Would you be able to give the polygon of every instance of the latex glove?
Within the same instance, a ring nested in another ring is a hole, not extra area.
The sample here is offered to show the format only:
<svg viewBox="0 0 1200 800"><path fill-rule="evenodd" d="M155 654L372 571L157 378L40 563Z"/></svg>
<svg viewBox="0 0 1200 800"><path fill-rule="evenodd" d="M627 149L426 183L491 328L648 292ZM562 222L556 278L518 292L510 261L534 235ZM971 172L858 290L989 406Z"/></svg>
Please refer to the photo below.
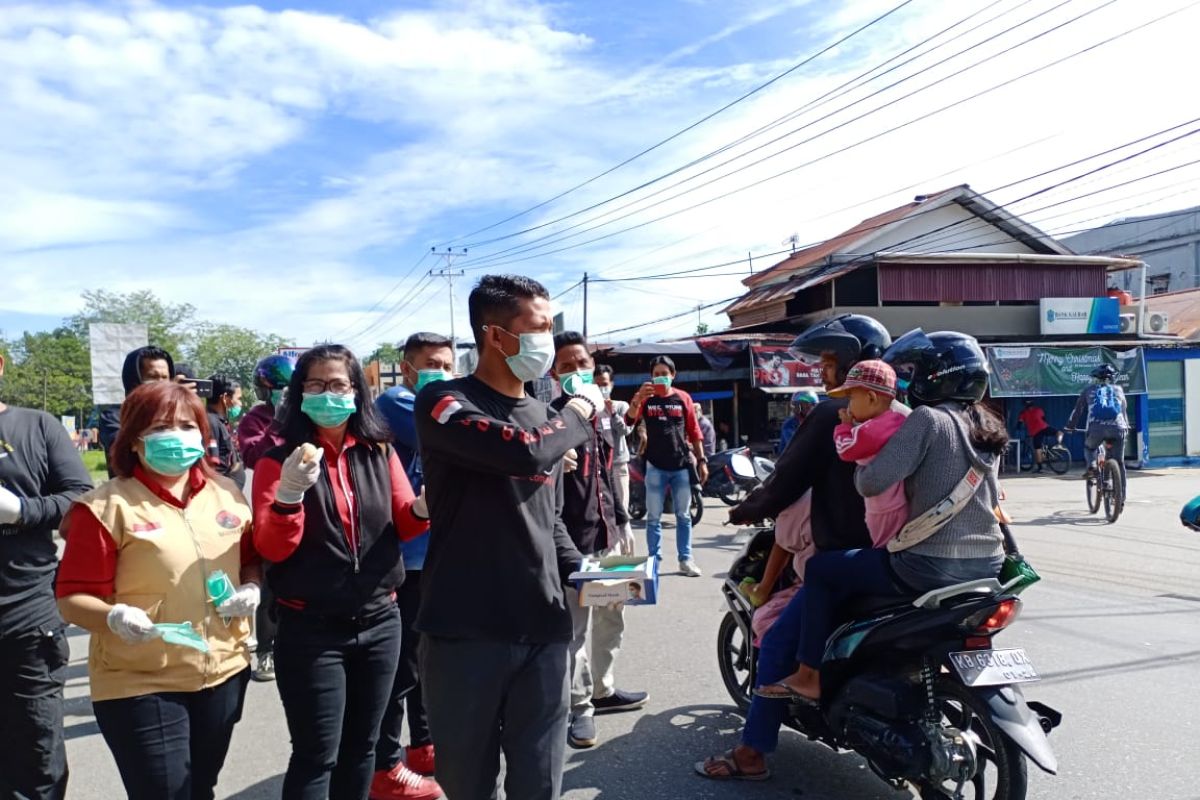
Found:
<svg viewBox="0 0 1200 800"><path fill-rule="evenodd" d="M22 511L21 500L18 496L6 488L0 485L0 524L14 524L20 520Z"/></svg>
<svg viewBox="0 0 1200 800"><path fill-rule="evenodd" d="M136 644L146 642L161 636L161 632L157 629L145 611L136 607L118 603L110 611L107 616L107 624L110 630L125 642L131 644Z"/></svg>
<svg viewBox="0 0 1200 800"><path fill-rule="evenodd" d="M233 595L229 598L216 609L219 614L226 617L252 617L261 602L261 591L258 585L252 582L239 586Z"/></svg>
<svg viewBox="0 0 1200 800"><path fill-rule="evenodd" d="M286 505L300 504L305 492L315 484L320 474L321 451L313 445L306 443L296 448L285 460L282 465L280 481L276 489L275 500Z"/></svg>
<svg viewBox="0 0 1200 800"><path fill-rule="evenodd" d="M564 473L571 473L578 469L578 455L575 449L573 448L565 453L563 458L564 468Z"/></svg>
<svg viewBox="0 0 1200 800"><path fill-rule="evenodd" d="M429 514L426 496L426 490L423 485L420 493L415 499L411 507L414 516L424 520L429 520Z"/></svg>
<svg viewBox="0 0 1200 800"><path fill-rule="evenodd" d="M614 549L617 554L629 556L634 555L636 546L636 542L630 525L628 523L620 527L617 539L614 545Z"/></svg>

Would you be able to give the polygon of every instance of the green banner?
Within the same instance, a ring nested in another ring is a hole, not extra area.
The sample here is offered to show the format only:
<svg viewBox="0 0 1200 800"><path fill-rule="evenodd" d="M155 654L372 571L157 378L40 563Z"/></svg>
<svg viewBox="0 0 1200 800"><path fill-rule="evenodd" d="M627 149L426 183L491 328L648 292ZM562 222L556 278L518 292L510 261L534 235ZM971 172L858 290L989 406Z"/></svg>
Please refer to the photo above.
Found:
<svg viewBox="0 0 1200 800"><path fill-rule="evenodd" d="M1075 396L1092 382L1091 371L1104 362L1118 370L1117 383L1122 386L1126 394L1146 394L1146 371L1141 347L1120 351L1099 347L1070 348L1026 346L1022 347L995 346L987 348L991 371L990 388L992 397Z"/></svg>

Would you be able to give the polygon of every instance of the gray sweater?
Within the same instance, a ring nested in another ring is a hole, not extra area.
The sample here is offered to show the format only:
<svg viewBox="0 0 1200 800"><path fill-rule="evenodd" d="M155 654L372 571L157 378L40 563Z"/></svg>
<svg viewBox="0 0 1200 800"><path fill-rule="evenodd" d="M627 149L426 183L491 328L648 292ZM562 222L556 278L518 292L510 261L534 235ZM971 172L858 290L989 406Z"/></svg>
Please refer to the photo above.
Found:
<svg viewBox="0 0 1200 800"><path fill-rule="evenodd" d="M858 468L855 477L856 487L864 497L876 496L898 482L904 481L909 504L909 518L914 519L945 498L968 471L973 460L954 422L943 408L959 414L963 406L950 402L939 409L918 407L870 463ZM939 558L986 558L1003 555L1003 539L993 513L991 493L986 485L979 489L962 511L935 534L904 552ZM995 456L974 451L975 458L989 465L995 465Z"/></svg>

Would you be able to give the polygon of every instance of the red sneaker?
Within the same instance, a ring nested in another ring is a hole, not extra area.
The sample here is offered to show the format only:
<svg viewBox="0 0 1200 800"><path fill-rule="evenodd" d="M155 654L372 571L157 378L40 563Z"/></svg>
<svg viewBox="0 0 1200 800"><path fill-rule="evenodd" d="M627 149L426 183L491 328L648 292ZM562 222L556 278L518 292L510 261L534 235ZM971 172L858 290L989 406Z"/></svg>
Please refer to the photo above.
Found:
<svg viewBox="0 0 1200 800"><path fill-rule="evenodd" d="M411 770L422 775L431 776L435 774L435 756L434 745L430 744L420 747L406 747L405 763Z"/></svg>
<svg viewBox="0 0 1200 800"><path fill-rule="evenodd" d="M370 786L369 795L370 800L437 800L443 796L440 786L432 779L418 775L401 762L391 770L375 772Z"/></svg>

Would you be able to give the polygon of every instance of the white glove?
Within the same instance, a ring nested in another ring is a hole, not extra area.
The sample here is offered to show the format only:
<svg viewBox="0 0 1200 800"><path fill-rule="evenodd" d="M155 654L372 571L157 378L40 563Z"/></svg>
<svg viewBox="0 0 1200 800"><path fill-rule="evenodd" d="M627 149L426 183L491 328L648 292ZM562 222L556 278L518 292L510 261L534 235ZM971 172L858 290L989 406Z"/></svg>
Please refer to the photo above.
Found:
<svg viewBox="0 0 1200 800"><path fill-rule="evenodd" d="M261 592L258 585L252 582L239 586L233 595L216 609L219 614L226 617L252 617L261 602Z"/></svg>
<svg viewBox="0 0 1200 800"><path fill-rule="evenodd" d="M280 480L276 490L275 501L287 505L299 504L303 499L304 493L315 484L320 474L320 467L322 452L314 446L306 443L296 448L285 460L282 465Z"/></svg>
<svg viewBox="0 0 1200 800"><path fill-rule="evenodd" d="M0 524L13 524L19 521L21 517L21 499L11 491L0 485Z"/></svg>
<svg viewBox="0 0 1200 800"><path fill-rule="evenodd" d="M117 603L110 611L107 616L107 624L110 630L124 641L130 644L136 644L146 642L161 636L161 632L156 628L144 610L124 604Z"/></svg>
<svg viewBox="0 0 1200 800"><path fill-rule="evenodd" d="M423 485L420 494L415 498L411 507L414 516L424 520L429 520L429 514L425 488Z"/></svg>
<svg viewBox="0 0 1200 800"><path fill-rule="evenodd" d="M573 448L565 453L563 457L564 469L564 473L571 473L578 469L578 455L575 449Z"/></svg>
<svg viewBox="0 0 1200 800"><path fill-rule="evenodd" d="M613 548L617 554L630 556L635 554L636 542L630 525L627 523L619 528L618 537Z"/></svg>

